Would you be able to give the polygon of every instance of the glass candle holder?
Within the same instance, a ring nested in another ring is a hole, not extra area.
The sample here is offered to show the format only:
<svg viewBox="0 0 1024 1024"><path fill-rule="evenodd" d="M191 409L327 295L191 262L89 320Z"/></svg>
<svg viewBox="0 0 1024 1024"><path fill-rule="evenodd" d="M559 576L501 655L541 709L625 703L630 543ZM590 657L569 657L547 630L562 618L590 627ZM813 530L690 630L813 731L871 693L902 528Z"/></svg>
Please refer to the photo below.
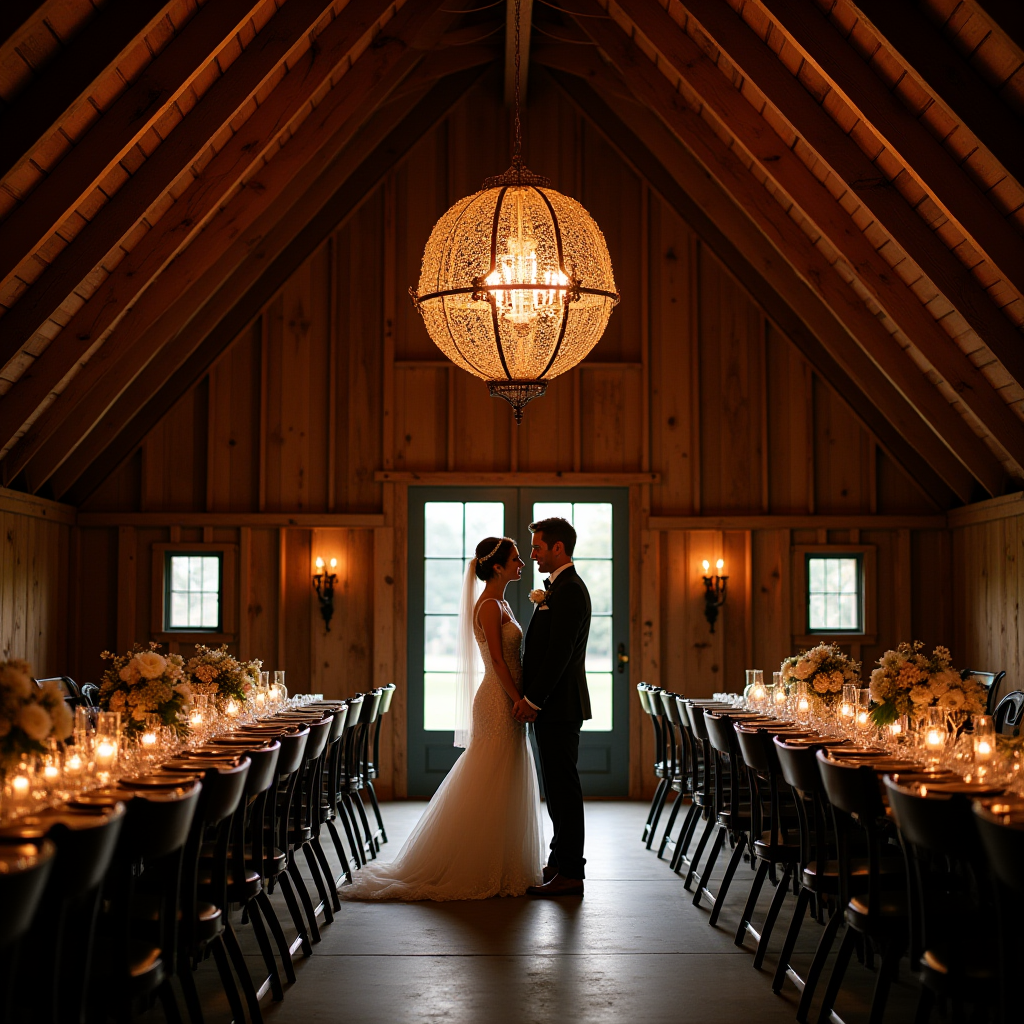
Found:
<svg viewBox="0 0 1024 1024"><path fill-rule="evenodd" d="M936 707L925 708L925 714L921 734L921 744L926 761L930 764L937 764L940 760L945 748L947 736L945 711Z"/></svg>
<svg viewBox="0 0 1024 1024"><path fill-rule="evenodd" d="M798 680L796 683L795 706L796 719L799 724L808 724L811 714L811 707L808 692L806 680Z"/></svg>
<svg viewBox="0 0 1024 1024"><path fill-rule="evenodd" d="M275 698L282 702L288 699L288 691L285 682L285 670L274 670L274 687L276 691Z"/></svg>
<svg viewBox="0 0 1024 1024"><path fill-rule="evenodd" d="M772 697L773 710L777 716L781 717L787 709L789 696L781 672L773 672Z"/></svg>
<svg viewBox="0 0 1024 1024"><path fill-rule="evenodd" d="M992 716L986 715L974 715L973 720L973 730L972 737L974 761L976 770L979 777L984 776L990 770L996 754L996 733Z"/></svg>
<svg viewBox="0 0 1024 1024"><path fill-rule="evenodd" d="M752 706L756 708L764 708L767 698L767 692L763 678L763 670L757 669L748 669L746 672L749 700Z"/></svg>
<svg viewBox="0 0 1024 1024"><path fill-rule="evenodd" d="M844 684L842 690L842 696L839 711L841 723L847 725L853 724L857 712L858 698L858 687L854 684Z"/></svg>
<svg viewBox="0 0 1024 1024"><path fill-rule="evenodd" d="M870 688L861 688L858 693L858 699L856 715L856 726L859 733L865 735L871 730L873 725L870 714Z"/></svg>

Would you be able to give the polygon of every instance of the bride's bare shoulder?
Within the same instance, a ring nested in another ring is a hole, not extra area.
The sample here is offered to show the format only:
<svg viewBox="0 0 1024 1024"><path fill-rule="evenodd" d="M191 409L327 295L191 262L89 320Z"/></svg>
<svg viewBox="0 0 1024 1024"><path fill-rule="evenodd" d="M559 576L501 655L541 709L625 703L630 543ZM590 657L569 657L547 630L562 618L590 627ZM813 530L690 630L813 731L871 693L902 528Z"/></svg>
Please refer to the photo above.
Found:
<svg viewBox="0 0 1024 1024"><path fill-rule="evenodd" d="M492 623L499 623L503 616L503 610L500 604L496 599L490 598L481 598L477 603L475 609L475 617L482 625Z"/></svg>

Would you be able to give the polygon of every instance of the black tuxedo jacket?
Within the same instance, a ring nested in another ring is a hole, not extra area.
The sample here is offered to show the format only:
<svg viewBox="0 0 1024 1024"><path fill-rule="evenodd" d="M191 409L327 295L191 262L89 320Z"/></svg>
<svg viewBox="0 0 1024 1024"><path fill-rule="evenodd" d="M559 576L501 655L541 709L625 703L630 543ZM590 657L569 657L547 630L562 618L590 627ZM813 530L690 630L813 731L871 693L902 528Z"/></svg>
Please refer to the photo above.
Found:
<svg viewBox="0 0 1024 1024"><path fill-rule="evenodd" d="M591 618L591 602L588 590L572 565L561 571L549 589L545 605L535 607L526 635L523 664L524 696L540 709L539 718L546 722L569 722L590 719L592 715L585 666L586 654Z"/></svg>

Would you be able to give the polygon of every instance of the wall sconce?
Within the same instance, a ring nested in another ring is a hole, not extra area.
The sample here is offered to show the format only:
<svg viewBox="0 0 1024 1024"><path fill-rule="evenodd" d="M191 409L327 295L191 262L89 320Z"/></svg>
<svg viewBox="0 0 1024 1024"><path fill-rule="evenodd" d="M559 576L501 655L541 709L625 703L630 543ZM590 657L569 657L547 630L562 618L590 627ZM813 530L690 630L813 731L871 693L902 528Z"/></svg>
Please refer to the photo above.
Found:
<svg viewBox="0 0 1024 1024"><path fill-rule="evenodd" d="M721 571L724 567L724 559L718 558L716 568L719 574L713 576L709 575L710 563L706 559L702 563L704 573L703 580L705 590L704 597L705 607L704 611L705 617L709 623L711 633L715 633L715 623L717 619L719 609L726 602L726 592L728 576L720 575Z"/></svg>
<svg viewBox="0 0 1024 1024"><path fill-rule="evenodd" d="M334 585L337 577L333 571L337 565L337 558L331 558L330 565L332 572L328 573L325 569L325 563L321 557L316 557L316 564L317 572L313 576L313 581L320 606L320 613L325 623L326 632L330 632L330 622L334 612Z"/></svg>

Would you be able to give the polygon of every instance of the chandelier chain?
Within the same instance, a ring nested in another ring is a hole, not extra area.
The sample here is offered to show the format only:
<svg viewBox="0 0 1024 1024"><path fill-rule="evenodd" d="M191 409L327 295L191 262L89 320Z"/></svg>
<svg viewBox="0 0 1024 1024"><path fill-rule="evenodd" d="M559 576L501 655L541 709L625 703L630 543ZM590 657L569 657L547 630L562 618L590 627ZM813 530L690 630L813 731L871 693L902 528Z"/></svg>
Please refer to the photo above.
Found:
<svg viewBox="0 0 1024 1024"><path fill-rule="evenodd" d="M520 171L522 166L521 143L520 94L520 48L521 0L515 0L514 7L515 18L514 59L515 74L514 85L514 129L515 133L513 163L516 170Z"/></svg>

